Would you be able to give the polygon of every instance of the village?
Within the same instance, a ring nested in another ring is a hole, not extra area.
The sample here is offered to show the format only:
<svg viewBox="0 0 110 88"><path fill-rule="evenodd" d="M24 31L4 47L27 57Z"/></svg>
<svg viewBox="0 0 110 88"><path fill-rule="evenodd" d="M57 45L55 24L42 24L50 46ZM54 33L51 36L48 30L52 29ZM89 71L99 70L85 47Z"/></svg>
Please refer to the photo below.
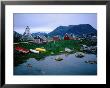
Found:
<svg viewBox="0 0 110 88"><path fill-rule="evenodd" d="M27 26L24 33L21 38L21 42L14 42L14 48L15 56L14 54L15 59L18 58L27 58L31 57L31 58L33 57L40 60L41 59L47 56L52 55L58 55L63 53L68 54L75 53L75 56L79 58L81 58L85 56L85 53L91 53L96 54L97 52L96 42L97 42L96 36L87 35L87 36L85 35L82 37L75 36L74 34L70 33L71 34L66 33L63 37L59 35L58 35L51 37L47 37L43 35L37 35L33 37L31 34L29 26ZM60 61L64 59L61 58L59 57L54 59L57 61ZM20 60L21 59L17 59L15 63L18 63ZM90 61L89 61L91 63L95 63Z"/></svg>
<svg viewBox="0 0 110 88"><path fill-rule="evenodd" d="M98 55L97 48L97 33L99 29L98 30L97 23L97 14L95 13L59 13L61 12L55 13L48 13L42 12L44 13L25 13L17 14L17 13L13 15L13 68L13 75L18 76L22 75L27 76L51 76L53 75L58 76L62 75L67 76L81 75L84 76L93 75L97 75L97 66L98 58L97 60ZM57 12L57 8L55 11Z"/></svg>

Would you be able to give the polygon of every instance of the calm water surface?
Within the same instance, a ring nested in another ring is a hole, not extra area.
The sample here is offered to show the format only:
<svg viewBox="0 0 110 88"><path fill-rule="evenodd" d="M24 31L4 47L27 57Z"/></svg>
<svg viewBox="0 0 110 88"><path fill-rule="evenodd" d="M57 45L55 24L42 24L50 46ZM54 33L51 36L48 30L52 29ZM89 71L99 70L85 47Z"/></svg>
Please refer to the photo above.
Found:
<svg viewBox="0 0 110 88"><path fill-rule="evenodd" d="M38 61L34 58L30 58L25 62L16 67L14 67L14 75L96 75L97 73L97 64L93 64L85 63L85 61L91 60L95 60L96 62L96 55L92 54L85 54L85 57L81 58L77 58L74 54L71 54L67 55L63 54L61 55L49 56L44 58L43 60ZM61 61L56 61L55 59L56 57L60 57L64 59ZM30 64L30 66L27 65Z"/></svg>

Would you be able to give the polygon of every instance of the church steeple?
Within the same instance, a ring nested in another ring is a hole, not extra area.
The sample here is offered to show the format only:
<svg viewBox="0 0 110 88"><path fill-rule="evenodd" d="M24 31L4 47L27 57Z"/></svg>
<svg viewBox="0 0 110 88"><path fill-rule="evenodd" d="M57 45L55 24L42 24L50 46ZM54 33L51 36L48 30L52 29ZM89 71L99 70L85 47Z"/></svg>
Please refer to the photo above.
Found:
<svg viewBox="0 0 110 88"><path fill-rule="evenodd" d="M27 26L25 32L26 34L30 34L30 30L29 26Z"/></svg>
<svg viewBox="0 0 110 88"><path fill-rule="evenodd" d="M31 34L30 31L30 30L29 26L27 26L24 33L22 37L23 40L33 40L34 39Z"/></svg>

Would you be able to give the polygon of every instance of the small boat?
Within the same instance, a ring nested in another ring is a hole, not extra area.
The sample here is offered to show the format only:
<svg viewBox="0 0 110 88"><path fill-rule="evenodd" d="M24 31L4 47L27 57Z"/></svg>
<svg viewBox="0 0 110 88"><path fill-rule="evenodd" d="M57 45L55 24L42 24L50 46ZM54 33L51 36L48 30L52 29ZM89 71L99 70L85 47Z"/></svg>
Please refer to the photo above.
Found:
<svg viewBox="0 0 110 88"><path fill-rule="evenodd" d="M29 50L22 47L16 47L15 50L16 50L23 53L29 53Z"/></svg>
<svg viewBox="0 0 110 88"><path fill-rule="evenodd" d="M42 48L41 48L37 48L34 50L41 52L45 52L47 50Z"/></svg>
<svg viewBox="0 0 110 88"><path fill-rule="evenodd" d="M39 51L38 51L31 49L29 50L34 53L38 53L39 55Z"/></svg>

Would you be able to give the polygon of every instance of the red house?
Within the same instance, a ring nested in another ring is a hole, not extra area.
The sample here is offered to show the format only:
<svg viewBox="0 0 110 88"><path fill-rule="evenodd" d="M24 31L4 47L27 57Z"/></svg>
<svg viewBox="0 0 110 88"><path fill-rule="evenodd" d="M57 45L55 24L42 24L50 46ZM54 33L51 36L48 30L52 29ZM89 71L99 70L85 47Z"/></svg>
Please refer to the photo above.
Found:
<svg viewBox="0 0 110 88"><path fill-rule="evenodd" d="M68 34L66 33L64 37L64 40L70 40L70 38Z"/></svg>
<svg viewBox="0 0 110 88"><path fill-rule="evenodd" d="M59 36L53 36L53 41L59 41L60 40Z"/></svg>

